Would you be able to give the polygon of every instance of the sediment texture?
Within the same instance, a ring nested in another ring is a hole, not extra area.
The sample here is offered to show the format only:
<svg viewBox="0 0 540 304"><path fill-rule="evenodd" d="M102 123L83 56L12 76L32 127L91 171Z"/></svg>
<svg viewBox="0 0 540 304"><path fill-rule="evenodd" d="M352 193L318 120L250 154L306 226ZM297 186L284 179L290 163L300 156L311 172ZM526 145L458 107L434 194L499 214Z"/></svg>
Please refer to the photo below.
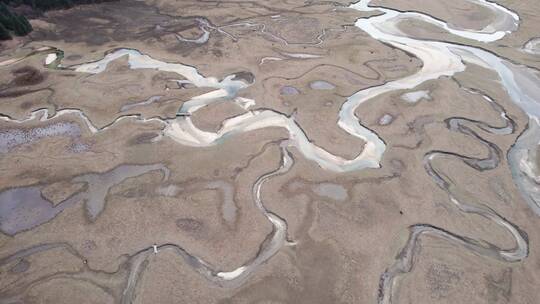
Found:
<svg viewBox="0 0 540 304"><path fill-rule="evenodd" d="M538 147L540 140L540 101L539 43L540 7L533 1L458 0L451 3L442 1L362 0L355 3L341 1L219 1L122 0L46 13L42 18L31 21L35 32L0 46L0 262L0 303L536 303L539 296L540 182Z"/></svg>

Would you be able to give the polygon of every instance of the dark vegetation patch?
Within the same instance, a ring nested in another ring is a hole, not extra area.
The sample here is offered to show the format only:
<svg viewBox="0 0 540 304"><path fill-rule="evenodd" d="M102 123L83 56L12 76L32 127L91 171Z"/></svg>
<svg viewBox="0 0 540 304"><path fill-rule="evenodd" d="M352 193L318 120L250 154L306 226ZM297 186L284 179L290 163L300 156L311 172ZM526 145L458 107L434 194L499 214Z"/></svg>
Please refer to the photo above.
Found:
<svg viewBox="0 0 540 304"><path fill-rule="evenodd" d="M233 80L242 80L248 83L248 84L252 84L254 82L255 78L255 77L251 72L247 71L239 71L241 72L236 72L234 73L235 77L234 76Z"/></svg>
<svg viewBox="0 0 540 304"><path fill-rule="evenodd" d="M0 40L8 40L12 38L12 34L19 36L24 36L31 32L33 29L27 18L34 18L38 17L44 12L50 10L71 8L76 5L85 4L90 4L113 1L116 0L0 0Z"/></svg>
<svg viewBox="0 0 540 304"><path fill-rule="evenodd" d="M0 40L7 40L12 39L12 34L18 36L22 36L26 35L32 31L32 27L25 16L17 13L10 7L5 4L6 0L1 0L0 5Z"/></svg>
<svg viewBox="0 0 540 304"><path fill-rule="evenodd" d="M151 143L152 143L152 140L156 138L159 135L155 133L143 133L130 140L130 145L146 144Z"/></svg>
<svg viewBox="0 0 540 304"><path fill-rule="evenodd" d="M1 2L11 6L18 7L22 5L26 5L34 10L44 11L58 9L64 9L72 7L76 5L87 4L92 4L104 2L115 1L113 0L0 0Z"/></svg>
<svg viewBox="0 0 540 304"><path fill-rule="evenodd" d="M201 221L189 218L181 218L176 220L176 226L182 230L188 232L194 233L199 232L203 229L204 225Z"/></svg>
<svg viewBox="0 0 540 304"><path fill-rule="evenodd" d="M12 72L15 76L13 83L17 86L29 86L38 84L42 82L45 78L44 74L43 74L38 70L29 66L25 66L15 70Z"/></svg>
<svg viewBox="0 0 540 304"><path fill-rule="evenodd" d="M83 9L70 10L60 13L53 13L45 15L44 20L55 25L55 30L39 29L32 33L32 38L39 40L64 41L68 43L85 43L92 46L99 46L113 42L118 45L122 45L124 41L136 40L151 43L159 43L161 37L197 27L197 22L194 17L173 17L159 14L156 8L139 1L119 0L98 5L88 6ZM188 49L192 50L194 46L183 43Z"/></svg>

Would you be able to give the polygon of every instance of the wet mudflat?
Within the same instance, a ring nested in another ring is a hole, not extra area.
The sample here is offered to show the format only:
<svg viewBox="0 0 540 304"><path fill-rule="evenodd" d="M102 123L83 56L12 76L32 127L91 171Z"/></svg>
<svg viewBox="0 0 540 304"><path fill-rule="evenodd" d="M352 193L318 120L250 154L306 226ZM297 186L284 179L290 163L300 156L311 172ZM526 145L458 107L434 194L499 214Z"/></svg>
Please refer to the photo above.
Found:
<svg viewBox="0 0 540 304"><path fill-rule="evenodd" d="M540 24L540 7L479 0L460 0L461 4L390 0L320 3L285 1L221 2L219 6L197 1L129 1L125 0L48 13L33 23L36 32L0 48L0 167L4 173L0 178L0 303L98 303L261 303L533 303L537 296L540 211L538 148L540 141L540 92L534 24ZM97 29L91 34L78 34L89 26Z"/></svg>

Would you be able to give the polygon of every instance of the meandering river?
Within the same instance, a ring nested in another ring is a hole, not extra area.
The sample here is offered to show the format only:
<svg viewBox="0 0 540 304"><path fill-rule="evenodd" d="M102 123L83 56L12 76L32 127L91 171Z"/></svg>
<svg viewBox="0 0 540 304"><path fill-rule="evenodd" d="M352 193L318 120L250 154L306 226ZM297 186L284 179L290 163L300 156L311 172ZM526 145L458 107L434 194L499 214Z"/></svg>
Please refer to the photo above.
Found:
<svg viewBox="0 0 540 304"><path fill-rule="evenodd" d="M518 29L520 20L516 13L494 2L483 0L468 0L491 11L494 15L493 21L481 30L458 28L427 14L418 12L404 12L384 7L370 7L371 0L362 0L349 7L364 12L376 12L375 16L358 19L354 25L369 34L372 38L414 55L423 62L422 68L412 75L359 91L347 98L340 110L337 125L349 134L365 141L364 149L356 158L347 159L333 154L314 144L293 117L271 109L253 109L257 101L238 96L240 91L251 84L230 75L222 79L202 76L195 67L161 61L133 49L115 49L98 61L67 67L61 66L62 52L53 48L39 49L36 53L49 53L45 60L47 67L70 69L78 72L94 74L105 72L107 64L126 55L131 69L152 69L179 74L178 83L215 89L185 102L179 110L176 118L166 120L158 118L143 119L136 115L121 116L105 128L97 129L80 110L68 109L60 110L51 118L45 110L34 111L27 120L16 120L6 116L0 118L16 124L35 119L46 121L54 117L69 114L79 115L93 133L101 132L123 118L137 119L142 123L155 120L164 125L163 135L183 145L202 147L216 145L239 133L270 127L279 127L288 131L289 138L280 144L282 160L279 168L259 178L252 187L254 204L273 226L273 231L262 244L257 255L240 267L229 271L219 271L176 244L161 244L141 250L131 257L131 268L123 300L129 303L143 257L161 250L172 249L185 259L196 271L220 286L239 286L263 263L267 261L287 243L287 222L265 208L261 196L261 188L266 180L288 172L295 162L287 149L294 146L305 158L318 164L321 168L339 173L379 167L386 145L383 139L362 124L355 112L358 107L380 95L400 90L413 90L424 82L466 71L469 65L478 65L497 73L502 86L511 98L529 117L528 129L521 135L507 156L514 180L532 210L540 216L540 169L535 161L540 138L540 78L537 70L517 64L479 47L413 37L400 30L399 25L403 20L414 20L430 24L458 37L486 43L494 42ZM409 227L409 238L394 262L381 274L378 302L386 304L397 302L396 288L398 277L411 271L419 238L426 235L436 236L464 249L486 257L508 262L522 261L528 254L527 234L488 206L467 200L459 192L459 185L452 184L434 164L433 159L451 157L459 159L472 168L482 171L496 168L504 154L497 146L481 137L470 126L475 126L488 133L499 135L515 133L515 122L509 118L503 106L492 98L472 88L461 88L473 94L480 94L505 121L505 126L499 127L464 118L450 118L446 121L449 130L467 135L485 145L489 152L487 158L473 158L459 154L440 151L428 152L424 158L424 167L435 183L448 194L449 203L463 213L479 215L504 228L514 241L514 247L506 249L468 237L462 236L432 225L419 223ZM242 114L225 120L220 130L212 133L195 127L190 115L207 105L224 99L230 100L247 111ZM178 36L178 40L205 43L209 38L208 24L200 24L204 35L192 40ZM25 58L17 58L1 63L0 66L15 63ZM409 97L415 102L427 94ZM99 205L93 212L96 217L103 206Z"/></svg>

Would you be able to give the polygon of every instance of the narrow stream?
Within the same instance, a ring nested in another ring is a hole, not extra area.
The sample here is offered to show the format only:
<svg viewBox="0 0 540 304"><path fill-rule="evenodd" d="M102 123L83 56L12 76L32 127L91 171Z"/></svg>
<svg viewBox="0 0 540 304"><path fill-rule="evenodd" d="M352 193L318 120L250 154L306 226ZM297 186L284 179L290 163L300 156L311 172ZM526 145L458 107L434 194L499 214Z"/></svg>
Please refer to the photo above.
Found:
<svg viewBox="0 0 540 304"><path fill-rule="evenodd" d="M428 15L416 12L402 12L386 8L368 6L371 0L363 0L350 6L364 12L375 11L383 13L373 17L358 19L356 26L368 33L373 38L412 54L422 60L424 64L421 70L415 74L356 94L362 97L371 97L398 89L413 89L424 82L444 76L450 76L466 70L466 64L475 64L494 71L500 76L501 83L514 102L522 108L531 118L529 130L521 136L509 154L509 160L515 182L525 194L530 205L538 214L538 202L533 195L538 194L538 184L532 183L530 179L538 176L530 154L535 153L539 141L538 130L538 118L540 114L540 108L535 99L540 99L539 79L535 70L512 63L480 48L430 40L410 38L398 29L399 22L406 19L413 19L429 23L439 27L454 35L487 43L498 40L518 27L519 18L517 14L493 2L481 0L471 0L471 2L487 7L496 15L495 22L478 31L452 28L445 23ZM459 192L459 188L451 183L433 164L434 159L451 157L458 158L472 168L482 171L496 168L503 154L498 147L484 139L471 129L469 125L474 125L486 132L496 134L509 134L514 132L514 122L508 118L504 109L489 96L481 94L505 121L504 127L494 127L485 123L463 118L451 118L446 121L450 131L460 132L477 140L487 147L489 152L487 158L479 159L442 151L431 151L424 156L424 164L426 171L440 187L448 193L449 201L461 212L479 215L501 226L511 235L515 242L515 248L506 249L468 237L461 236L429 224L415 224L410 227L409 241L397 256L395 262L381 275L378 302L382 304L398 303L397 285L399 276L411 271L418 251L417 241L420 237L427 234L441 238L480 255L508 262L520 261L528 256L528 241L526 233L484 204L470 201ZM530 168L525 176L522 163L526 164L525 169ZM465 89L470 92L482 94L472 89Z"/></svg>
<svg viewBox="0 0 540 304"><path fill-rule="evenodd" d="M379 168L382 155L387 145L375 133L361 125L354 113L357 107L365 100L370 98L370 94L364 97L360 94L356 94L347 100L340 113L338 125L350 135L360 138L366 142L363 150L356 158L349 160L332 154L311 142L305 133L293 118L277 111L269 109L252 110L238 116L225 120L222 124L222 128L216 132L203 131L195 126L192 121L190 115L206 106L223 99L229 99L246 110L255 105L255 100L237 97L238 91L250 85L240 80L234 80L236 75L230 75L221 80L211 77L205 77L199 74L196 68L177 63L169 63L157 60L132 49L119 49L106 54L103 59L93 62L70 67L76 71L95 74L104 72L109 63L119 58L127 56L130 69L155 69L162 71L177 73L185 78L179 81L201 87L215 88L215 90L193 98L182 105L178 112L178 117L167 121L168 124L164 132L165 135L184 145L204 147L219 144L228 137L253 130L271 127L280 127L286 129L290 135L290 145L296 147L306 158L315 162L322 168L338 172L344 172L358 170L366 168Z"/></svg>
<svg viewBox="0 0 540 304"><path fill-rule="evenodd" d="M266 181L274 177L287 174L295 163L292 156L287 150L287 140L280 143L281 161L278 168L258 178L252 188L254 204L273 226L272 231L261 244L257 254L243 265L235 269L227 271L217 270L209 263L191 254L181 246L171 243L156 245L143 249L131 255L121 268L126 268L128 271L125 285L121 294L121 303L131 303L135 293L137 281L144 272L144 263L151 254L158 254L164 251L172 251L178 255L198 273L218 286L232 288L242 285L259 266L266 262L288 243L287 238L287 225L286 221L274 213L265 208L261 194L262 187ZM128 177L140 175L153 170L159 170L163 171L165 181L168 177L168 170L161 165L150 165L146 166L120 166L115 169L103 174L87 174L78 178L77 182L85 182L89 184L89 190L81 193L88 196L87 201L88 210L93 219L103 208L104 201L103 197L109 187ZM11 263L21 258L44 251L58 248L62 248L67 250L82 261L85 258L69 245L52 243L36 245L19 251L0 259L0 266ZM37 187L21 188L30 195L40 195ZM12 196L9 190L0 194L0 210L4 204L3 196ZM82 199L81 195L75 195L67 199L72 204ZM87 267L85 274L92 278L98 272ZM9 300L15 300L17 296L11 297L0 292L0 296L4 297ZM43 205L50 206L50 202L44 200ZM9 231L2 226L3 232L12 232L13 228ZM66 274L52 275L52 277L62 277ZM61 203L62 208L66 208L68 203ZM14 226L16 218L11 217ZM28 284L21 288L29 288ZM34 284L39 284L39 278ZM50 212L55 212L54 207ZM112 277L116 273L111 273ZM14 292L17 295L21 293ZM5 224L10 225L11 222Z"/></svg>
<svg viewBox="0 0 540 304"><path fill-rule="evenodd" d="M98 61L67 67L60 65L64 52L51 48L40 49L35 53L50 53L45 60L45 66L92 74L103 73L110 62L127 55L130 69L152 69L175 73L182 77L178 83L216 89L185 102L179 110L176 119L163 120L157 118L143 119L138 115L121 116L106 127L96 128L81 110L73 109L58 110L52 117L45 109L34 111L28 119L16 120L6 116L0 116L3 120L17 124L32 120L48 121L59 116L73 114L80 117L93 134L110 127L121 119L132 118L143 123L157 121L164 126L163 134L183 145L202 147L216 145L237 134L268 127L280 127L288 131L290 137L280 145L282 158L279 168L258 178L252 187L254 204L273 226L273 230L262 243L258 254L243 265L233 270L220 271L176 244L162 244L146 248L130 256L128 280L122 293L122 302L129 303L134 295L137 281L144 271L143 263L150 254L170 249L182 257L193 269L218 286L238 287L263 263L267 261L287 243L287 222L265 208L261 196L261 187L268 179L287 173L295 163L287 147L295 147L305 158L318 164L321 168L337 172L345 172L379 167L386 145L379 136L361 124L355 112L360 105L379 95L399 90L412 90L424 82L444 76L450 77L467 69L467 64L474 64L494 71L499 75L501 84L515 103L530 116L528 129L520 136L508 155L514 180L532 209L540 216L540 171L535 161L540 138L540 107L536 101L540 99L539 76L536 70L509 61L481 48L440 41L411 38L398 28L400 21L413 19L431 24L459 37L488 43L496 41L519 28L519 15L488 0L468 0L492 11L496 17L491 24L480 30L461 29L423 13L415 12L403 12L387 8L369 6L370 0L362 0L349 7L360 11L381 13L374 16L357 20L355 25L375 39L414 55L424 62L421 70L412 75L359 91L348 98L339 111L338 126L348 133L366 142L363 151L355 159L347 159L334 155L312 143L293 117L270 109L249 110L256 104L254 100L237 96L238 92L251 84L230 75L220 79L202 76L196 68L178 63L163 62L133 49L115 49ZM499 127L465 118L449 118L446 122L449 130L467 135L486 146L489 152L487 158L475 158L443 151L431 151L424 156L424 167L437 185L447 193L451 204L461 212L481 216L503 227L514 240L515 247L508 249L456 234L432 225L419 223L409 227L409 239L396 258L395 262L381 275L378 303L397 303L399 276L412 271L419 238L424 235L436 236L479 255L507 262L520 261L528 256L528 241L526 233L487 206L464 197L459 190L435 165L434 159L457 158L472 168L481 171L495 169L504 155L496 145L484 139L471 128L476 127L487 133L502 135L515 133L515 122L509 118L503 107L492 98L478 90L461 87L470 93L481 95L501 117L505 124ZM226 98L244 109L245 113L225 120L218 132L209 132L198 129L189 116L201 108ZM99 183L100 176L89 174L78 180L104 189L121 181L126 172L117 174L112 171L104 186ZM87 212L94 220L103 208L103 191L98 191L97 198L87 197ZM0 200L17 195L23 198L38 196L39 189L32 187L26 189L10 189L0 194ZM2 230L10 235L31 228L35 223L19 224L2 219ZM160 165L149 165L145 167L127 168L131 177L155 170L162 170L166 180L168 171ZM47 221L55 212L48 201L37 201L44 217L39 222ZM177 37L183 41L202 43L208 39L208 29L215 29L208 23L201 23L202 36L193 40ZM30 255L36 250L48 250L56 246L40 245L23 253ZM409 95L412 103L422 98L429 99L429 94ZM28 56L1 62L0 66L12 64ZM66 206L82 199L82 195L62 204ZM0 264L11 260L21 252L0 260ZM331 84L319 84L315 86L327 87ZM140 103L152 103L154 98Z"/></svg>

